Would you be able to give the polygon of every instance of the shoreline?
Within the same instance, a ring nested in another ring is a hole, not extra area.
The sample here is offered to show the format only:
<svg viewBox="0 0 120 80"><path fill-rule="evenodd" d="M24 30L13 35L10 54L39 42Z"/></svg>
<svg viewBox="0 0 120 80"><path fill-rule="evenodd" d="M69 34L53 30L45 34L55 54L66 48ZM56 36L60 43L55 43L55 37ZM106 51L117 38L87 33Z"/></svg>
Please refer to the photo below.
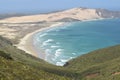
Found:
<svg viewBox="0 0 120 80"><path fill-rule="evenodd" d="M41 50L40 51L42 52L38 52L35 48L33 42L33 37L36 33L52 28L57 27L64 24L64 22L58 22L53 24L52 24L49 26L43 27L30 33L29 33L22 38L21 38L19 43L14 45L15 46L19 49L25 51L27 53L36 57L38 57L42 59L45 59L45 52Z"/></svg>
<svg viewBox="0 0 120 80"><path fill-rule="evenodd" d="M54 23L49 26L44 27L40 27L40 29L34 31L30 33L29 33L22 38L21 38L19 43L14 45L15 46L19 49L24 51L29 54L34 56L45 60L45 54L46 54L41 48L39 51L35 49L33 42L33 37L35 34L43 31L49 29L56 27L58 27L65 24L65 22L57 22L55 23ZM101 19L96 19L92 20L84 20L79 22L95 21L98 20L103 20Z"/></svg>
<svg viewBox="0 0 120 80"><path fill-rule="evenodd" d="M46 26L42 27L41 27L37 30L35 30L30 33L29 33L22 38L21 38L19 43L15 45L13 46L15 46L19 49L24 51L29 54L38 58L42 59L46 61L45 58L46 58L46 54L44 50L40 48L38 51L37 48L34 44L33 41L35 33L36 34L40 32L48 30L53 28L53 29L57 27L62 27L62 25L66 25L68 23L66 22L67 23L63 22L57 22L55 23L55 22L48 25L47 24L46 22ZM103 19L94 19L96 20L91 20L79 21L82 22L92 21L101 20L105 20ZM56 65L59 66L63 66L61 65Z"/></svg>

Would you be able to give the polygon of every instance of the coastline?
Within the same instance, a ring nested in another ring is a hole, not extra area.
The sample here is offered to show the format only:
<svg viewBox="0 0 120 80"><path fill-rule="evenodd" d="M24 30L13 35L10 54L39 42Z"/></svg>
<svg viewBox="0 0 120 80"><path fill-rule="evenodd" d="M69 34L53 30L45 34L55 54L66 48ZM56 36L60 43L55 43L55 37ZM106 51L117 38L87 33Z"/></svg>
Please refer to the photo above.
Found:
<svg viewBox="0 0 120 80"><path fill-rule="evenodd" d="M42 49L38 51L36 49L34 46L33 42L33 38L34 34L35 34L42 31L53 28L54 27L60 27L58 26L63 25L66 23L64 22L55 22L57 23L52 23L50 26L42 27L41 28L30 33L29 33L22 38L21 38L19 43L14 45L15 46L19 49L25 51L27 53L36 57L38 57L42 59L45 59L45 53ZM90 21L103 20L101 19L95 19L93 20L84 20L80 22L83 22ZM41 52L40 53L40 51L41 51Z"/></svg>
<svg viewBox="0 0 120 80"><path fill-rule="evenodd" d="M34 34L35 34L42 31L55 27L57 27L64 24L63 22L60 22L53 24L49 26L43 27L39 29L34 31L34 32L29 33L26 35L21 39L20 38L20 42L19 43L14 45L15 46L19 49L25 51L27 53L36 57L40 57L41 59L45 59L45 52L41 50L41 52L38 52L34 47L33 42L33 38Z"/></svg>
<svg viewBox="0 0 120 80"><path fill-rule="evenodd" d="M64 22L55 22L57 23L53 22L52 23L48 25L48 23L45 24L44 22L45 26L43 28L43 26L38 28L38 30L32 30L31 33L27 33L27 35L26 35L22 38L20 40L19 44L15 45L13 46L15 46L19 49L24 51L29 54L41 59L46 60L47 52L46 54L45 50L41 49L42 48L38 49L37 48L34 44L33 41L35 34L36 34L40 32L44 32L42 31L46 30L44 31L52 29L59 27L58 28L63 26L61 25L68 25L66 21L66 23ZM93 19L95 20L91 20L79 21L82 22L93 21L100 20L104 20L102 19L95 19L97 20ZM55 64L58 66L62 66L64 65L59 62ZM63 59L62 62L64 61ZM28 30L30 30L29 28Z"/></svg>

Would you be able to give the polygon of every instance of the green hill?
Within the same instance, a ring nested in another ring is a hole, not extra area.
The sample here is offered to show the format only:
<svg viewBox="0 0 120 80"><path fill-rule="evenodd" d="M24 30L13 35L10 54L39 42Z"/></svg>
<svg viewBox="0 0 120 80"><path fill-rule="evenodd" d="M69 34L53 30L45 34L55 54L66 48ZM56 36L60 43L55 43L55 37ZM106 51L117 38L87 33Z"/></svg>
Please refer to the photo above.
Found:
<svg viewBox="0 0 120 80"><path fill-rule="evenodd" d="M0 56L0 80L55 80L53 79L60 80L70 80L69 78L60 76L58 75L47 72L41 69L35 68L29 65L25 64L21 62L16 61L11 57L7 54L1 51L0 50L0 55L3 55L4 53L4 56Z"/></svg>
<svg viewBox="0 0 120 80"><path fill-rule="evenodd" d="M58 67L54 65L48 63L42 60L32 56L14 47L10 41L2 37L0 37L0 80L120 80L120 45L115 46L103 49L97 50L87 54L81 56L75 59L71 60L64 65L64 67Z"/></svg>
<svg viewBox="0 0 120 80"><path fill-rule="evenodd" d="M111 47L98 50L92 52L88 54L83 55L79 57L68 62L65 67L75 71L76 72L81 74L81 76L80 74L81 78L91 78L91 80L93 80L94 77L94 80L120 80L120 62L119 64L120 58L120 45L117 46L115 46Z"/></svg>

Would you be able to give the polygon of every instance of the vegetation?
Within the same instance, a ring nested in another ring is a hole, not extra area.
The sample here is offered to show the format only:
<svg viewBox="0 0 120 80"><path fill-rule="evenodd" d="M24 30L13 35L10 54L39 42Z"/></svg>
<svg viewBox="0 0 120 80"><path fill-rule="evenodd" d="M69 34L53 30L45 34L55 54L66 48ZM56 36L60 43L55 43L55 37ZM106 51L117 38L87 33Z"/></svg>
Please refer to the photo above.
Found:
<svg viewBox="0 0 120 80"><path fill-rule="evenodd" d="M83 55L79 57L68 62L66 68L68 68L72 70L75 70L75 72L80 73L82 78L86 78L85 79L88 77L89 78L94 77L91 79L88 80L93 80L93 79L94 78L94 80L119 80L120 79L119 75L120 77L120 62L119 64L120 58L120 45L117 46L114 46L109 48L105 48L100 50L94 51L88 54ZM117 75L114 75L115 74Z"/></svg>
<svg viewBox="0 0 120 80"><path fill-rule="evenodd" d="M0 56L0 66L1 64L0 69L0 76L1 80L55 80L53 79L60 80L70 80L69 78L56 75L42 70L39 70L33 67L23 63L12 60L8 60L7 56L8 58L8 55L6 53L2 52L0 52L0 54L6 54L5 56L7 57L4 57Z"/></svg>
<svg viewBox="0 0 120 80"><path fill-rule="evenodd" d="M0 37L0 80L120 80L120 45L115 46L108 48L103 49L94 51L90 53L83 55L66 63L67 64L63 67L58 67L54 65L48 63L42 60L32 56L14 47L10 41L2 37Z"/></svg>

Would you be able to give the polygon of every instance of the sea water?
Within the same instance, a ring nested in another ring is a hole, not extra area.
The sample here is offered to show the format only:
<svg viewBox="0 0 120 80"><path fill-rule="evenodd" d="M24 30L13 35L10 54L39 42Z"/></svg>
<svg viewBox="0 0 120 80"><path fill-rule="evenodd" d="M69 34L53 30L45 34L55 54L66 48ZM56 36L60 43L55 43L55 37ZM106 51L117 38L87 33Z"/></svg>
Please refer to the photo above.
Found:
<svg viewBox="0 0 120 80"><path fill-rule="evenodd" d="M74 22L68 23L64 25L62 25L58 27L53 28L40 32L34 35L33 42L35 47L37 47L36 49L44 50L45 54L45 60L49 62L50 63L60 66L64 65L69 60L90 52L95 50L107 47L112 46L119 44L120 44L120 19L106 19L102 20L90 21L78 22ZM38 55L40 55L39 53Z"/></svg>

